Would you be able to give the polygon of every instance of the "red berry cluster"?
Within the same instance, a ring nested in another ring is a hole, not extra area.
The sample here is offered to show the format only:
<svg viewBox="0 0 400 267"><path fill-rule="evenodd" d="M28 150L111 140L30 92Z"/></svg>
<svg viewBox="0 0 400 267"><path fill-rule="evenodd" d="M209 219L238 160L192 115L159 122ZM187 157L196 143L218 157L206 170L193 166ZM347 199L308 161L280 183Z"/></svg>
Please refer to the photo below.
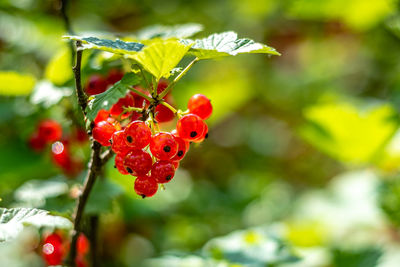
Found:
<svg viewBox="0 0 400 267"><path fill-rule="evenodd" d="M94 95L102 93L107 90L107 88L120 80L123 76L123 72L120 72L122 71L116 69L112 69L108 74L108 75L104 77L104 76L97 74L90 76L90 77L86 84L85 89L86 93L89 95Z"/></svg>
<svg viewBox="0 0 400 267"><path fill-rule="evenodd" d="M134 188L136 193L144 198L153 196L158 191L158 184L168 183L174 177L176 169L188 150L190 142L202 142L207 136L208 132L208 128L204 120L210 117L212 110L212 106L209 99L205 95L198 94L191 97L188 103L188 111L180 113L175 130L171 132L160 131L156 122L164 122L174 119L175 113L170 109L162 104L157 104L154 109L154 119L151 117L144 121L138 119L141 114L128 114L131 119L124 127L121 121L123 112L128 104L136 106L136 100L140 97L134 93L128 93L128 95L118 101L111 109L112 111L117 104L121 113L112 114L112 112L103 110L99 112L95 120L95 125L93 129L93 138L98 142L104 146L111 146L112 150L116 153L115 162L115 166L121 174L125 175L130 174L137 177L134 184ZM158 94L166 88L166 84L163 89L159 84L158 89ZM127 97L137 98L130 102L126 101ZM146 101L141 100L142 107L146 105ZM124 99L123 103L119 102Z"/></svg>
<svg viewBox="0 0 400 267"><path fill-rule="evenodd" d="M84 130L80 128L73 128L72 133L63 136L63 131L61 125L56 121L48 119L42 121L38 124L37 129L31 136L29 139L29 144L32 149L37 152L41 152L46 149L47 145L51 147L51 158L55 165L62 169L65 174L73 176L80 172L82 169L82 161L72 156L71 148L71 144L78 144L80 145L84 143L88 140L88 136Z"/></svg>
<svg viewBox="0 0 400 267"><path fill-rule="evenodd" d="M67 239L63 237L63 233L55 232L45 236L42 247L42 251L41 251L43 259L48 266L61 265L67 254L69 249L70 245ZM86 257L90 250L90 242L82 232L78 238L76 247L77 249L77 255L75 259L75 263L77 267L84 267L89 266L87 262Z"/></svg>

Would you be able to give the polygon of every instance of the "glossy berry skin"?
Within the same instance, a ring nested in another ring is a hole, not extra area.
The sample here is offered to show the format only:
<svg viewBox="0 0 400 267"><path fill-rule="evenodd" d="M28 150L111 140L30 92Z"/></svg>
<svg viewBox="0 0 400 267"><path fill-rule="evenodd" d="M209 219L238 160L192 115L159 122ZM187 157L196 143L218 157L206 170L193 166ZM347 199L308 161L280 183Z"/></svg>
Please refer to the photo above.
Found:
<svg viewBox="0 0 400 267"><path fill-rule="evenodd" d="M36 133L35 133L30 137L28 142L30 147L36 152L42 152L46 145L46 141L42 138Z"/></svg>
<svg viewBox="0 0 400 267"><path fill-rule="evenodd" d="M171 133L165 132L160 132L151 137L150 146L150 150L153 155L157 158L161 160L168 160L172 158L177 154L178 150L178 143L175 138Z"/></svg>
<svg viewBox="0 0 400 267"><path fill-rule="evenodd" d="M110 111L110 115L114 117L117 117L121 115L121 119L124 119L129 117L132 112L129 112L123 113L124 111L124 107L133 107L134 105L134 99L132 95L131 94L127 94L125 97L121 98L111 107Z"/></svg>
<svg viewBox="0 0 400 267"><path fill-rule="evenodd" d="M120 173L124 175L128 175L130 173L125 169L124 164L124 160L127 153L127 152L125 153L117 153L115 159L115 166Z"/></svg>
<svg viewBox="0 0 400 267"><path fill-rule="evenodd" d="M105 121L109 118L110 114L110 112L106 110L103 109L101 110L97 113L95 120L94 121L95 125L96 124L100 123L101 121Z"/></svg>
<svg viewBox="0 0 400 267"><path fill-rule="evenodd" d="M168 108L163 105L159 104L155 109L156 115L155 117L156 121L161 123L170 121L174 118L175 114Z"/></svg>
<svg viewBox="0 0 400 267"><path fill-rule="evenodd" d="M38 136L45 141L49 143L54 142L60 139L62 135L62 129L61 125L57 122L53 120L45 120L41 122L40 123L38 127Z"/></svg>
<svg viewBox="0 0 400 267"><path fill-rule="evenodd" d="M146 175L142 175L137 177L134 184L134 188L135 192L143 198L152 196L156 193L158 189L158 185L156 181L152 178Z"/></svg>
<svg viewBox="0 0 400 267"><path fill-rule="evenodd" d="M204 120L210 117L213 109L210 101L207 97L201 94L196 94L191 97L188 102L188 108L190 112L190 113L198 115L200 118Z"/></svg>
<svg viewBox="0 0 400 267"><path fill-rule="evenodd" d="M175 169L174 164L170 161L157 161L157 162L153 164L151 171L151 177L156 180L157 183L167 183L172 180L175 174Z"/></svg>
<svg viewBox="0 0 400 267"><path fill-rule="evenodd" d="M130 147L128 147L125 141L125 131L121 130L113 133L111 140L112 140L111 145L112 150L116 153L119 153L124 152L130 149Z"/></svg>
<svg viewBox="0 0 400 267"><path fill-rule="evenodd" d="M205 127L206 127L204 121L198 116L194 114L189 114L180 118L177 123L177 130L179 137L187 141L193 141L195 140L204 133Z"/></svg>
<svg viewBox="0 0 400 267"><path fill-rule="evenodd" d="M85 87L85 90L88 95L94 95L102 93L105 91L106 91L108 84L106 80L100 75L92 75L89 79Z"/></svg>
<svg viewBox="0 0 400 267"><path fill-rule="evenodd" d="M128 173L129 173L134 176L142 175L146 175L150 170L152 166L152 159L149 153L139 149L135 149L131 151L125 156L123 164Z"/></svg>
<svg viewBox="0 0 400 267"><path fill-rule="evenodd" d="M170 160L174 161L179 161L183 159L189 147L189 143L184 140L178 136L175 136L175 140L177 141L178 145L178 151L176 155Z"/></svg>
<svg viewBox="0 0 400 267"><path fill-rule="evenodd" d="M42 248L43 258L47 264L48 265L60 265L62 262L65 253L61 236L55 233L48 235L44 240L44 243Z"/></svg>
<svg viewBox="0 0 400 267"><path fill-rule="evenodd" d="M172 161L173 164L175 168L175 170L177 170L180 164L180 162L178 161Z"/></svg>
<svg viewBox="0 0 400 267"><path fill-rule="evenodd" d="M116 130L114 125L107 121L102 121L95 125L95 126L92 131L92 134L93 138L103 146L109 146L111 145L110 140L113 134Z"/></svg>
<svg viewBox="0 0 400 267"><path fill-rule="evenodd" d="M194 140L193 141L193 142L198 143L203 142L208 136L208 128L207 124L205 124L205 128L203 134L198 138Z"/></svg>
<svg viewBox="0 0 400 267"><path fill-rule="evenodd" d="M141 121L133 121L126 127L124 131L125 133L125 141L128 146L132 148L141 149L145 147L150 143L151 135L151 129L147 126L145 122Z"/></svg>

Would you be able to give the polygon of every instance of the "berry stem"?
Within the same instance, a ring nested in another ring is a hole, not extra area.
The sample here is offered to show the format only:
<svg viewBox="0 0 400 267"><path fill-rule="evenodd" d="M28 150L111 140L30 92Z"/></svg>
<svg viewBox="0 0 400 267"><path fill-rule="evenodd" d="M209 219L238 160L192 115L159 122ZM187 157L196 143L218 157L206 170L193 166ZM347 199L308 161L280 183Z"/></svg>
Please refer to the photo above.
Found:
<svg viewBox="0 0 400 267"><path fill-rule="evenodd" d="M78 100L78 102L81 108L84 115L86 115L87 100L87 96L83 90L81 82L81 70L82 52L84 52L80 49L82 45L80 41L77 41L75 46L76 48L76 62L74 67L73 65L73 70L75 81L76 93Z"/></svg>
<svg viewBox="0 0 400 267"><path fill-rule="evenodd" d="M164 96L168 94L168 93L179 80L188 72L191 68L199 59L197 57L191 61L185 68L186 69L183 69L181 73L179 73L175 78L161 94L160 92L159 99L162 99Z"/></svg>
<svg viewBox="0 0 400 267"><path fill-rule="evenodd" d="M136 112L141 113L143 112L143 108L131 107L123 107L124 109L124 113L131 112Z"/></svg>
<svg viewBox="0 0 400 267"><path fill-rule="evenodd" d="M144 80L146 84L146 87L149 88L149 91L151 87L150 84L147 79L144 73L144 71L142 67L138 64L135 64L135 67L136 65L139 69ZM151 93L150 90L149 92Z"/></svg>
<svg viewBox="0 0 400 267"><path fill-rule="evenodd" d="M137 94L142 97L149 101L151 103L155 102L154 101L153 99L145 94L134 88L129 88L129 89Z"/></svg>
<svg viewBox="0 0 400 267"><path fill-rule="evenodd" d="M174 107L169 104L164 100L162 100L158 103L166 107L171 110L174 114L177 114L178 112Z"/></svg>

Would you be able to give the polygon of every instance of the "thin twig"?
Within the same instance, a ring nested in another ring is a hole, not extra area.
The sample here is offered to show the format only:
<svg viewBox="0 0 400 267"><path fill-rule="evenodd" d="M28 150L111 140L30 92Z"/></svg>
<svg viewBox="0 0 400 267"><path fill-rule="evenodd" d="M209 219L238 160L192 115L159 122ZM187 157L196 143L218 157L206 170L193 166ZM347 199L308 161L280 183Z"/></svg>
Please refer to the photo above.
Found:
<svg viewBox="0 0 400 267"><path fill-rule="evenodd" d="M69 34L74 35L74 31L73 30L68 16L67 13L68 4L69 0L61 0L61 4L60 11L64 21L65 27L68 33Z"/></svg>
<svg viewBox="0 0 400 267"><path fill-rule="evenodd" d="M150 102L151 103L155 101L150 97L145 94L134 88L130 88L128 89L134 92L140 96L144 98Z"/></svg>
<svg viewBox="0 0 400 267"><path fill-rule="evenodd" d="M82 57L81 42L77 40L76 45L76 61L75 66L71 69L73 69L75 79L76 93L78 100L78 102L81 108L84 115L86 115L87 100L87 96L84 91L82 87L81 78L81 67Z"/></svg>

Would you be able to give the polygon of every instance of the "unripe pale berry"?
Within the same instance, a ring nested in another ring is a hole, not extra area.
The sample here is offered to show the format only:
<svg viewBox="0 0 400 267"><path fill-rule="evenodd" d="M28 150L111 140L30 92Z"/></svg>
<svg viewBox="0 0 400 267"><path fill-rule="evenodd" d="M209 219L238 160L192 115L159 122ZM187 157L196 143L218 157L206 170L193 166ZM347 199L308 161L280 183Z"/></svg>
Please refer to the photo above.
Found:
<svg viewBox="0 0 400 267"><path fill-rule="evenodd" d="M174 136L170 133L164 132L160 132L151 137L150 146L150 150L153 155L157 158L161 160L166 160L170 159L176 155L178 151L178 144Z"/></svg>
<svg viewBox="0 0 400 267"><path fill-rule="evenodd" d="M168 183L174 177L175 173L175 169L174 164L170 161L157 161L157 162L153 164L151 171L151 177L155 179L157 183Z"/></svg>
<svg viewBox="0 0 400 267"><path fill-rule="evenodd" d="M198 115L200 118L204 120L210 117L213 109L210 101L207 97L201 94L196 94L191 97L188 102L188 108L191 114L192 113Z"/></svg>
<svg viewBox="0 0 400 267"><path fill-rule="evenodd" d="M143 198L152 196L156 193L158 189L158 185L156 181L152 178L146 175L142 175L137 177L134 184L134 188L135 192Z"/></svg>

